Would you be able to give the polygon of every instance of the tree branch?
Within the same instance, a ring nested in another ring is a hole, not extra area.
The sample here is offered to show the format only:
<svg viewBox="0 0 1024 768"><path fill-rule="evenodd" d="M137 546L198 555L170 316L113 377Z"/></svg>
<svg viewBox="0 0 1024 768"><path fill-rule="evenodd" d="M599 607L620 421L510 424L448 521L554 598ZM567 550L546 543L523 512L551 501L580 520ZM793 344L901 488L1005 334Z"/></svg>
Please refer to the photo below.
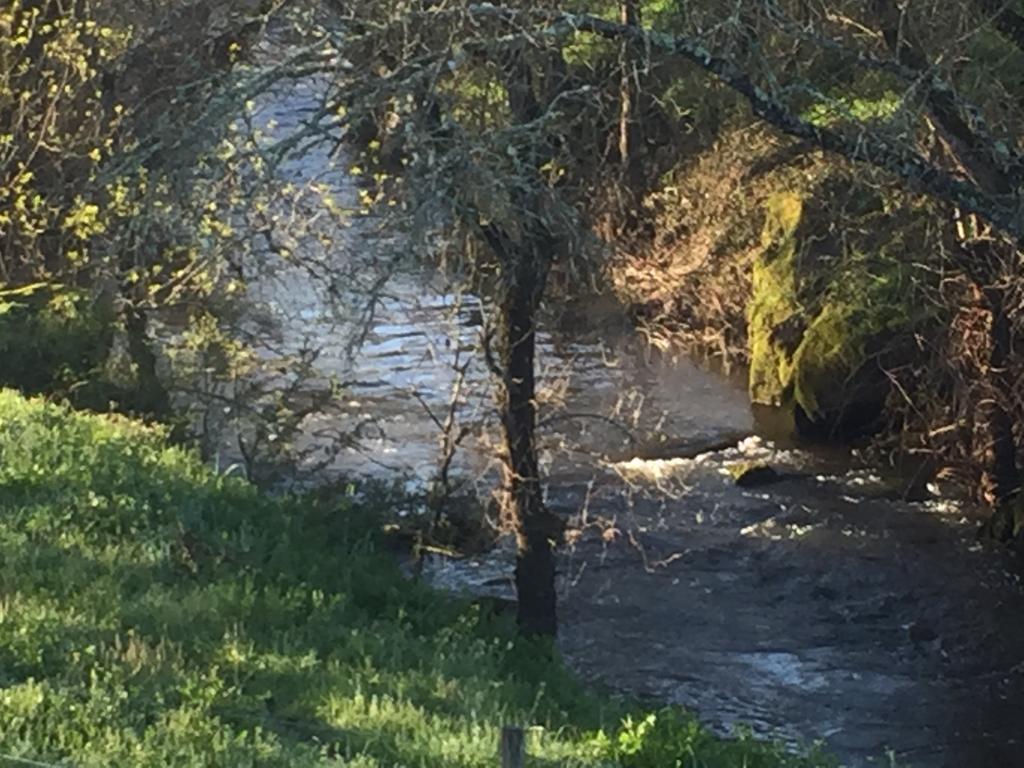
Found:
<svg viewBox="0 0 1024 768"><path fill-rule="evenodd" d="M990 16L994 27L1020 50L1024 51L1024 16L1012 10L1008 0L974 0L974 4L986 14Z"/></svg>
<svg viewBox="0 0 1024 768"><path fill-rule="evenodd" d="M1024 243L1024 222L1021 217L1019 191L1004 199L988 195L979 184L944 170L914 150L901 146L881 135L863 131L856 135L848 135L813 123L797 115L786 105L763 90L732 60L715 55L698 41L690 37L657 32L632 25L617 23L589 15L560 12L531 16L548 24L546 34L560 36L569 32L587 32L611 40L627 39L672 56L683 58L700 67L744 98L756 116L785 133L853 161L868 164L893 174L926 194L954 204L963 210L980 216L1018 243ZM509 22L520 22L531 14L488 4L474 4L469 9L472 15L502 19ZM992 155L998 155L1000 147L992 147Z"/></svg>

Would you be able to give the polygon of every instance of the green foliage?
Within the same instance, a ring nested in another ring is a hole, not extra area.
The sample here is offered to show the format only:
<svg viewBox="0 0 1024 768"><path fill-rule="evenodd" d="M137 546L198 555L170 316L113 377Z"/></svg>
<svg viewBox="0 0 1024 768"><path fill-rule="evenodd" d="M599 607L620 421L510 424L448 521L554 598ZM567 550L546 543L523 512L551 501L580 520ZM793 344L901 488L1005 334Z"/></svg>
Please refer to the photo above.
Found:
<svg viewBox="0 0 1024 768"><path fill-rule="evenodd" d="M106 226L94 201L81 197L85 187L95 179L99 163L109 155L124 115L123 109L104 103L100 75L129 47L131 30L105 25L79 7L65 11L59 3L13 1L0 10L0 231L5 241L5 252L0 255L0 272L6 279L24 272L39 275L46 259L66 258L71 262L81 261L90 236L103 232Z"/></svg>
<svg viewBox="0 0 1024 768"><path fill-rule="evenodd" d="M626 768L700 768L704 766L726 766L738 768L770 768L776 766L828 766L838 765L816 750L806 757L795 757L786 753L779 745L757 741L747 732L742 732L736 741L725 742L717 738L679 710L664 709L637 719L626 717L615 740L614 749L618 764Z"/></svg>
<svg viewBox="0 0 1024 768"><path fill-rule="evenodd" d="M7 300L0 312L0 359L5 360L0 376L0 386L16 387L28 393L70 393L80 383L94 377L107 359L112 333L110 312L78 291L42 288L27 294L23 291Z"/></svg>
<svg viewBox="0 0 1024 768"><path fill-rule="evenodd" d="M617 55L617 48L612 42L581 33L575 33L572 42L562 47L562 55L566 63L575 67L592 67L599 61L603 59L610 59Z"/></svg>
<svg viewBox="0 0 1024 768"><path fill-rule="evenodd" d="M969 39L969 55L965 57L965 68L961 75L960 79L971 98L984 99L995 84L993 74L998 71L998 87L1008 93L1020 93L1024 87L1024 51L989 26L979 28ZM1012 105L996 102L992 107L999 117L1008 120L1013 118L1007 114L998 114L1012 111Z"/></svg>
<svg viewBox="0 0 1024 768"><path fill-rule="evenodd" d="M280 379L256 376L256 368L306 373L295 360L256 354L238 339L238 307L245 294L245 281L265 255L252 233L288 227L288 240L303 241L303 256L312 258L313 241L285 211L302 197L341 223L348 215L331 207L326 185L271 184L271 140L253 118L259 96L272 82L260 64L241 60L241 31L251 27L251 16L269 9L249 0L149 3L133 0L104 0L68 4L50 0L15 0L0 9L0 350L4 360L0 385L69 400L74 406L128 412L177 422L176 437L191 432L211 454L230 440L242 446L249 478L269 478L261 467L294 458L294 443L276 439L301 420L281 393ZM317 215L321 247L333 248Z"/></svg>
<svg viewBox="0 0 1024 768"><path fill-rule="evenodd" d="M619 47L614 42L601 39L591 35L575 33L570 42L562 47L561 53L566 63L574 67L591 68L603 59L613 59L618 55ZM619 20L619 2L575 3L569 2L566 7L571 11L590 14L610 20Z"/></svg>
<svg viewBox="0 0 1024 768"><path fill-rule="evenodd" d="M90 416L0 390L0 753L53 762L70 760L77 766L307 766L333 764L379 766L493 766L499 726L513 721L533 726L529 753L547 764L566 766L829 766L825 759L786 757L777 747L746 739L718 741L683 713L664 711L652 719L637 711L619 727L630 707L584 692L561 665L472 607L407 582L377 546L373 511L348 498L268 498L237 478L214 475L185 450L167 447L164 430L117 417Z"/></svg>
<svg viewBox="0 0 1024 768"><path fill-rule="evenodd" d="M846 93L837 94L831 101L816 103L804 113L803 118L814 124L823 127L829 127L845 120L851 120L857 123L884 123L896 117L904 107L903 97L899 93L889 90L885 90L876 95L862 96Z"/></svg>
<svg viewBox="0 0 1024 768"><path fill-rule="evenodd" d="M450 91L452 117L463 127L477 133L483 133L508 124L508 94L500 79L500 73L496 72L490 67L483 66L470 69L460 77L440 85L441 92Z"/></svg>

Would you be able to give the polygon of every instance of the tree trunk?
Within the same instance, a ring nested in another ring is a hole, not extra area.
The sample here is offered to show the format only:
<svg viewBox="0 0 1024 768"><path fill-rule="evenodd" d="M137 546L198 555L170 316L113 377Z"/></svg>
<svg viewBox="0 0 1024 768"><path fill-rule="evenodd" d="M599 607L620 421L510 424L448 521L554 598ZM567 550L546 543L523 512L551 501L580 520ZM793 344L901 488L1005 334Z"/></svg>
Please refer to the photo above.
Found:
<svg viewBox="0 0 1024 768"><path fill-rule="evenodd" d="M517 625L523 635L553 637L557 630L555 575L552 541L556 530L543 502L536 443L536 393L535 378L536 318L557 244L546 227L544 197L536 191L523 192L513 201L526 227L514 237L494 223L480 228L502 266L498 309L501 392L500 410L506 445L506 514L510 517L518 540L515 578L518 602ZM523 126L538 118L543 111L537 99L533 69L520 50L515 52L503 64L508 103L514 122ZM529 162L537 169L546 161L547 151L539 151ZM541 83L541 91L550 92L550 88ZM536 179L536 189L544 188Z"/></svg>
<svg viewBox="0 0 1024 768"><path fill-rule="evenodd" d="M982 408L986 429L986 442L982 454L984 470L982 488L987 500L993 508L993 514L982 530L983 534L1000 541L1007 541L1013 536L1014 520L1012 505L1019 487L1019 482L1013 424L1006 400L1012 393L1012 382L1008 369L1012 343L1010 323L1006 313L1005 293L999 287L986 290L991 317L991 343L989 361L990 392Z"/></svg>
<svg viewBox="0 0 1024 768"><path fill-rule="evenodd" d="M635 43L623 38L620 49L620 104L618 126L618 147L620 163L620 178L624 195L622 224L626 232L634 231L638 224L637 208L639 204L642 174L637 153L635 124L638 98L636 79L637 75L637 58L634 53ZM620 4L619 12L621 24L637 26L641 23L637 0L623 0Z"/></svg>
<svg viewBox="0 0 1024 768"><path fill-rule="evenodd" d="M523 635L554 636L557 628L551 519L543 503L536 444L535 352L536 348L535 317L546 279L549 257L533 246L519 249L511 263L506 260L500 307L501 336L500 344L503 385L501 411L507 454L508 511L515 526L517 539L517 557L515 577L518 600L517 623Z"/></svg>
<svg viewBox="0 0 1024 768"><path fill-rule="evenodd" d="M506 726L502 729L499 749L501 764L501 768L525 768L525 735L522 728L510 726Z"/></svg>
<svg viewBox="0 0 1024 768"><path fill-rule="evenodd" d="M171 413L170 397L157 372L157 358L150 345L147 335L147 319L144 311L130 303L126 304L123 318L129 355L136 370L136 391L131 404L136 411L145 416L167 419Z"/></svg>
<svg viewBox="0 0 1024 768"><path fill-rule="evenodd" d="M621 43L620 54L620 104L619 127L619 150L620 158L626 177L634 152L631 124L633 117L635 100L634 87L635 74L634 69L634 58L631 54L632 42L625 38ZM620 5L620 23L628 25L639 25L639 16L636 0L624 0Z"/></svg>

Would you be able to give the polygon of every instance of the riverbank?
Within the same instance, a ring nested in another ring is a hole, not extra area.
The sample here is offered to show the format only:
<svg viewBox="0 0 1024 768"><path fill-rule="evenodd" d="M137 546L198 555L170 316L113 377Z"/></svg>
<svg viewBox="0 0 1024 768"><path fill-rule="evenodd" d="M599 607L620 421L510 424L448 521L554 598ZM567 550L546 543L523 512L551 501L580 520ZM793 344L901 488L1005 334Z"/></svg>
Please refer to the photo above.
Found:
<svg viewBox="0 0 1024 768"><path fill-rule="evenodd" d="M345 497L271 498L236 478L214 475L186 451L168 446L160 429L117 417L89 415L3 391L0 395L0 670L0 752L12 757L83 766L310 766L342 763L351 766L493 766L498 728L510 722L530 726L530 755L545 765L661 767L679 759L707 766L827 766L828 758L789 756L778 746L750 739L720 740L677 710L652 712L623 699L583 688L562 665L530 644L515 640L512 625L473 606L404 580L380 541L381 510Z"/></svg>
<svg viewBox="0 0 1024 768"><path fill-rule="evenodd" d="M1004 278L978 274L977 263L994 264L998 258L975 255L962 225L953 226L948 211L885 180L777 137L763 128L743 126L725 131L658 184L647 196L650 235L615 245L617 255L608 269L609 282L655 347L684 351L727 368L749 370L748 393L752 402L784 412L798 435L823 444L870 444L880 462L904 465L920 485L935 478L996 511L985 532L1005 541L1024 531L1014 498L1024 457L1015 442L1013 424L1020 423L1021 400L1012 394L1024 365L1012 339L1021 333L1020 320L1004 298L1016 289L993 287Z"/></svg>

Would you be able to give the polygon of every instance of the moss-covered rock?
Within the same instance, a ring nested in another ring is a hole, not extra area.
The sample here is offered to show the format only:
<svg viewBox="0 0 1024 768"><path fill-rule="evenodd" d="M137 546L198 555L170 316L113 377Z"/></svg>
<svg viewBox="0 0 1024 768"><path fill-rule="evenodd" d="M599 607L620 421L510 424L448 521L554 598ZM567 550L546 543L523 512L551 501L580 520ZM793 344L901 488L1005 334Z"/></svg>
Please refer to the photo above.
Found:
<svg viewBox="0 0 1024 768"><path fill-rule="evenodd" d="M753 263L751 302L748 311L748 333L750 353L749 391L752 401L759 404L781 406L789 400L788 391L792 376L794 345L789 337L800 334L799 326L806 314L798 300L797 289L797 229L801 220L803 203L797 194L779 194L770 198L766 206L766 220L762 237L762 251Z"/></svg>
<svg viewBox="0 0 1024 768"><path fill-rule="evenodd" d="M887 259L883 253L866 256L852 252L824 254L814 252L816 222L809 221L804 200L796 193L780 193L768 200L762 243L763 250L754 261L748 320L750 363L749 391L752 402L792 409L798 431L811 436L867 431L877 422L888 390L888 379L875 360L898 331L909 327L912 321L906 302L903 268L897 259Z"/></svg>

